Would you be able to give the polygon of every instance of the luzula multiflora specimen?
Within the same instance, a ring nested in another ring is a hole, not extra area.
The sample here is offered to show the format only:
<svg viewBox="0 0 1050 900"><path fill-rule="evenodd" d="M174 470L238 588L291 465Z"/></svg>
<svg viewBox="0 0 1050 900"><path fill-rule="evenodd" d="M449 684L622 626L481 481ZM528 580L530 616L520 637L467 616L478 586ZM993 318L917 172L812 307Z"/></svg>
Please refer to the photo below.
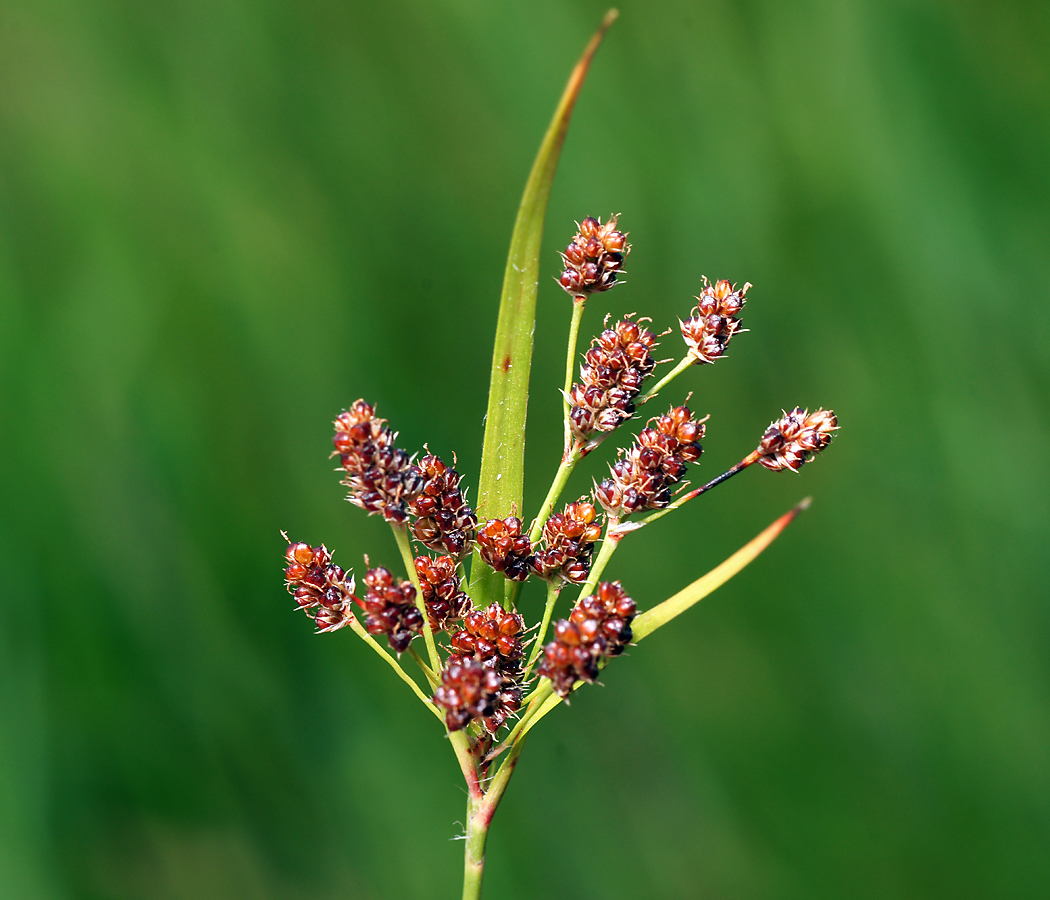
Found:
<svg viewBox="0 0 1050 900"><path fill-rule="evenodd" d="M398 446L396 434L370 403L359 399L335 419L334 449L349 502L391 524L405 571L370 566L363 576L364 597L357 597L354 577L335 563L326 547L289 542L285 552L287 588L321 633L349 627L386 661L446 728L468 786L464 899L479 897L486 834L530 729L582 684L596 682L603 667L630 644L665 624L752 560L791 521L797 507L727 561L677 595L641 613L621 582L600 580L620 540L756 463L770 470L798 470L828 445L838 424L832 411L792 409L765 429L756 448L733 467L697 488L688 489L690 468L700 462L707 419L678 404L642 423L638 410L690 367L718 362L739 332L749 285L704 280L694 306L679 326L684 345L680 361L656 379L656 339L647 319L628 316L610 325L607 318L577 367L576 344L586 303L618 283L631 249L617 217L583 218L561 256L559 283L572 300L564 400L565 440L549 494L530 524L519 518L520 493L501 508L490 489L505 473L493 475L487 432L478 514L469 504L457 470L426 448L420 454ZM509 297L535 301L535 255L551 178L572 105L600 33L575 71L534 167L515 229L498 330L492 393L515 402L498 403L504 423L524 425L524 394L507 394L512 361L527 372L531 345L531 322L506 319ZM643 425L610 459L609 475L589 492L560 507L561 496L578 462L630 423ZM537 624L530 628L517 604L527 581L544 583L547 601ZM549 624L565 587L580 586L567 618ZM645 607L645 577L631 578ZM519 467L505 482L521 483ZM384 637L392 655L374 637Z"/></svg>

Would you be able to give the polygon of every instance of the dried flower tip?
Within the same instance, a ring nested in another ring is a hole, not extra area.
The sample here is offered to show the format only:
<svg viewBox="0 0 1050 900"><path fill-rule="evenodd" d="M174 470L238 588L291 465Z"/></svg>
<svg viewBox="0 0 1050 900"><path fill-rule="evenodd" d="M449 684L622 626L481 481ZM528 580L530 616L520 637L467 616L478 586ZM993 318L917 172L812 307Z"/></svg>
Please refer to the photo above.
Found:
<svg viewBox="0 0 1050 900"><path fill-rule="evenodd" d="M448 630L450 623L462 619L471 606L471 601L467 594L460 589L460 580L454 559L447 555L432 559L426 555L415 558L414 564L431 627L435 632Z"/></svg>
<svg viewBox="0 0 1050 900"><path fill-rule="evenodd" d="M335 631L350 623L353 618L351 603L362 604L353 594L355 583L353 576L331 562L331 553L322 545L316 548L304 543L290 542L285 555L288 565L285 571L286 586L295 599L298 607L314 620L319 632Z"/></svg>
<svg viewBox="0 0 1050 900"><path fill-rule="evenodd" d="M739 314L745 305L745 295L752 284L746 283L739 291L727 280L719 280L712 286L704 277L704 286L691 317L681 324L682 335L688 347L688 353L698 363L710 363L722 356L732 336L740 330Z"/></svg>
<svg viewBox="0 0 1050 900"><path fill-rule="evenodd" d="M340 464L346 475L342 482L349 490L347 499L370 514L382 513L385 519L393 524L404 524L408 518L406 503L423 487L423 476L405 451L394 446L394 436L385 420L375 417L374 407L363 400L357 400L350 409L340 414L334 422L335 432L333 440Z"/></svg>
<svg viewBox="0 0 1050 900"><path fill-rule="evenodd" d="M771 424L764 433L756 452L759 456L758 462L767 468L776 471L786 468L797 471L830 443L834 432L839 427L834 413L829 410L819 409L812 414L797 407Z"/></svg>
<svg viewBox="0 0 1050 900"><path fill-rule="evenodd" d="M673 407L668 413L654 418L638 435L634 444L620 453L620 458L610 468L611 477L602 481L596 489L596 498L609 516L619 519L643 509L662 509L671 503L671 488L682 480L686 471L686 463L698 461L702 452L700 443L705 433L704 423L695 419L687 406Z"/></svg>
<svg viewBox="0 0 1050 900"><path fill-rule="evenodd" d="M590 571L593 546L601 535L601 525L597 522L598 510L588 497L581 497L577 502L567 504L563 512L552 514L545 524L543 530L544 547L537 550L533 562L534 571L541 577L549 580L560 579L577 584L585 582Z"/></svg>
<svg viewBox="0 0 1050 900"><path fill-rule="evenodd" d="M561 256L565 268L560 277L559 284L573 297L584 297L592 292L605 291L612 287L616 280L616 276L623 271L622 263L630 251L625 234L617 230L618 215L613 215L604 225L598 220L588 216L579 224L578 230Z"/></svg>
<svg viewBox="0 0 1050 900"><path fill-rule="evenodd" d="M481 556L496 571L501 572L509 579L522 582L530 575L532 560L532 549L528 536L522 533L522 524L518 518L511 516L504 519L494 519L487 522L479 528L476 539Z"/></svg>
<svg viewBox="0 0 1050 900"><path fill-rule="evenodd" d="M577 439L586 441L594 434L611 432L633 413L635 400L645 379L652 373L655 363L650 351L659 344L654 335L628 316L593 339L591 348L586 353L580 374L581 383L573 384L569 394L571 430Z"/></svg>
<svg viewBox="0 0 1050 900"><path fill-rule="evenodd" d="M442 671L442 683L434 693L433 703L446 711L445 721L449 731L455 731L463 728L476 718L489 733L494 733L520 706L522 698L520 687L511 683L494 668L469 657L452 654Z"/></svg>
<svg viewBox="0 0 1050 900"><path fill-rule="evenodd" d="M468 505L459 487L460 475L436 456L428 453L416 464L424 480L419 491L408 499L408 511L416 517L411 527L414 536L429 549L448 554L458 560L471 550L476 534L477 520L473 509Z"/></svg>
<svg viewBox="0 0 1050 900"><path fill-rule="evenodd" d="M630 626L636 612L635 603L625 592L619 582L601 582L594 594L582 598L574 608L568 620L561 620L556 623L554 640L546 645L538 673L549 678L556 693L563 697L569 695L577 679L592 683L597 679L602 659L618 656L633 637Z"/></svg>
<svg viewBox="0 0 1050 900"><path fill-rule="evenodd" d="M399 654L405 651L414 636L423 630L423 617L415 603L415 589L410 582L399 579L395 580L391 572L383 567L368 569L363 579L367 589L364 601L364 608L367 614L365 626L370 634L386 634L391 647Z"/></svg>

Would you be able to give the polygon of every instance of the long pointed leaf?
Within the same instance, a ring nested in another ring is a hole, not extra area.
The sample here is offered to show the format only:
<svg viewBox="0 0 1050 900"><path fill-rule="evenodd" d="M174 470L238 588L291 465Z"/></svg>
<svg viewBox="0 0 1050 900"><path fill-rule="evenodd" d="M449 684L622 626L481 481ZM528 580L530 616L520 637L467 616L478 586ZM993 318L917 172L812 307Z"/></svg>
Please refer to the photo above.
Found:
<svg viewBox="0 0 1050 900"><path fill-rule="evenodd" d="M721 564L681 591L654 607L638 615L632 624L633 639L638 642L698 602L734 576L766 549L798 514L809 506L811 501L807 498L774 522L762 532Z"/></svg>
<svg viewBox="0 0 1050 900"><path fill-rule="evenodd" d="M617 10L610 10L574 68L536 157L523 194L511 240L496 331L478 497L478 516L483 519L509 516L516 507L520 512L523 490L524 443L541 241L550 191L573 109L592 59L605 32L618 15ZM476 602L503 598L503 577L486 566L475 551L471 587Z"/></svg>

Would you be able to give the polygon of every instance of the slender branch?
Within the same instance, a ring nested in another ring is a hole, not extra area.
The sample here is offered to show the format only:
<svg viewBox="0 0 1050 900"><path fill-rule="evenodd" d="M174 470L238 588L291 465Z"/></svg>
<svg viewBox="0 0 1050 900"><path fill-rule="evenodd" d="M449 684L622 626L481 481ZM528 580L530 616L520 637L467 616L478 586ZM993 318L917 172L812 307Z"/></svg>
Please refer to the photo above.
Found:
<svg viewBox="0 0 1050 900"><path fill-rule="evenodd" d="M573 309L570 327L567 353L566 376L563 395L564 435L565 456L567 456L572 443L572 438L570 418L570 405L568 396L572 386L575 369L579 327L586 302L586 296L574 296L573 301Z"/></svg>
<svg viewBox="0 0 1050 900"><path fill-rule="evenodd" d="M403 560L416 593L416 605L423 617L423 631L432 670L436 673L442 669L442 662L437 649L415 567L414 558L408 536L407 525L391 525Z"/></svg>
<svg viewBox="0 0 1050 900"><path fill-rule="evenodd" d="M438 674L433 671L419 655L415 648L410 644L407 651L409 655L418 666L424 674L431 688L436 689L440 684L440 678Z"/></svg>
<svg viewBox="0 0 1050 900"><path fill-rule="evenodd" d="M656 396L658 392L688 368L696 363L696 359L688 355L683 359L673 369L644 394L634 402L636 406L640 406Z"/></svg>
<svg viewBox="0 0 1050 900"><path fill-rule="evenodd" d="M547 495L542 504L529 534L530 542L534 544L542 537L543 528L558 502L570 475L584 455L583 448L580 444L574 442L563 455L563 457Z"/></svg>
<svg viewBox="0 0 1050 900"><path fill-rule="evenodd" d="M534 665L543 648L543 642L547 632L555 605L563 585L560 581L550 581L547 588L547 597L541 625L534 640L534 644L528 659L523 679L528 679Z"/></svg>
<svg viewBox="0 0 1050 900"><path fill-rule="evenodd" d="M402 668L399 662L393 657L367 632L356 616L351 621L351 628L381 657L388 663L395 672L413 691L420 700L444 723L444 716L433 704L417 684Z"/></svg>
<svg viewBox="0 0 1050 900"><path fill-rule="evenodd" d="M619 519L615 517L609 517L606 534L597 556L592 563L591 571L587 580L581 589L580 598L592 593L611 557L617 548L620 541L627 532L617 530Z"/></svg>

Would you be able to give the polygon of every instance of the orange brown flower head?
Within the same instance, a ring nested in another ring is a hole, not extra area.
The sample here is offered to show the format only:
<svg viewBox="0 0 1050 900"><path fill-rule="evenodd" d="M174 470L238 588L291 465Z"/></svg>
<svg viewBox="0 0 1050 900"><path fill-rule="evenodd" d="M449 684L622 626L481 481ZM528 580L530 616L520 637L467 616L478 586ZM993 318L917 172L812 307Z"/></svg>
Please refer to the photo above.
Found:
<svg viewBox="0 0 1050 900"><path fill-rule="evenodd" d="M390 571L382 567L368 569L363 579L367 589L364 601L364 608L367 614L365 626L370 634L386 634L392 649L399 654L405 651L414 636L423 630L423 617L415 603L415 589L411 583L394 577Z"/></svg>
<svg viewBox="0 0 1050 900"><path fill-rule="evenodd" d="M478 720L488 733L494 734L520 706L522 700L521 689L496 669L469 656L452 654L442 671L442 682L433 695L433 704L445 710L445 723L450 732L465 728L472 720Z"/></svg>
<svg viewBox="0 0 1050 900"><path fill-rule="evenodd" d="M570 693L576 681L581 680L591 683L596 682L603 660L619 655L632 638L631 624L636 612L636 604L626 593L619 582L601 582L594 594L583 597L574 608L569 619L557 621L554 631L555 638L545 646L538 673L549 678L556 693L563 697Z"/></svg>
<svg viewBox="0 0 1050 900"><path fill-rule="evenodd" d="M347 500L371 514L380 513L392 524L403 524L408 521L407 502L423 487L423 477L407 452L394 446L395 435L384 420L376 417L373 406L363 400L359 400L335 419L333 443L345 476L342 482L349 490Z"/></svg>
<svg viewBox="0 0 1050 900"><path fill-rule="evenodd" d="M564 290L574 297L581 298L593 293L607 290L616 282L617 275L623 272L622 264L631 250L624 233L617 230L618 215L613 215L604 225L597 219L588 217L578 224L577 232L561 256L565 268L559 279L559 283Z"/></svg>
<svg viewBox="0 0 1050 900"><path fill-rule="evenodd" d="M407 503L408 510L416 518L411 527L414 536L429 549L460 559L472 549L476 534L477 518L460 488L460 476L455 469L446 465L438 456L428 453L419 460L417 466L423 479L419 492L409 497Z"/></svg>
<svg viewBox="0 0 1050 900"><path fill-rule="evenodd" d="M353 576L332 562L330 552L322 545L316 548L302 542L289 542L285 556L286 561L285 580L287 588L294 598L299 608L314 620L319 632L335 631L352 622L353 616L351 604L363 605L353 594L355 583Z"/></svg>
<svg viewBox="0 0 1050 900"><path fill-rule="evenodd" d="M665 414L652 419L647 427L639 433L634 444L620 453L620 457L611 467L610 478L603 480L595 490L596 498L608 515L619 519L644 509L662 509L671 503L671 488L684 478L687 463L699 461L702 451L700 443L705 433L704 423L695 419L687 406L673 407Z"/></svg>
<svg viewBox="0 0 1050 900"><path fill-rule="evenodd" d="M573 384L569 392L570 426L576 439L587 441L593 434L611 432L633 413L635 400L645 379L651 374L655 365L651 352L659 343L652 333L628 316L593 339L580 370L580 383Z"/></svg>
<svg viewBox="0 0 1050 900"><path fill-rule="evenodd" d="M506 578L517 581L523 581L530 575L533 554L528 535L522 533L522 523L517 517L511 516L506 518L489 520L478 529L476 541L482 558L495 570L502 573Z"/></svg>
<svg viewBox="0 0 1050 900"><path fill-rule="evenodd" d="M759 456L758 462L770 470L777 471L784 469L797 471L830 443L834 432L839 428L836 415L830 410L819 409L812 413L797 407L771 424L764 433L756 452Z"/></svg>
<svg viewBox="0 0 1050 900"><path fill-rule="evenodd" d="M431 627L436 632L449 630L451 623L462 619L471 607L470 597L460 588L460 580L455 560L449 555L432 558L428 556L415 557L414 564Z"/></svg>
<svg viewBox="0 0 1050 900"><path fill-rule="evenodd" d="M543 546L536 551L533 561L534 571L541 577L548 580L562 580L576 584L583 583L589 575L594 544L601 535L601 526L597 520L599 512L589 497L581 497L578 501L567 504L562 512L552 514L543 527Z"/></svg>
<svg viewBox="0 0 1050 900"><path fill-rule="evenodd" d="M745 295L752 284L746 283L739 291L727 280L719 280L713 285L709 284L705 276L703 290L697 298L697 305L689 319L680 323L682 334L688 348L688 354L698 363L710 363L723 356L730 339L741 330L739 315L745 304Z"/></svg>

